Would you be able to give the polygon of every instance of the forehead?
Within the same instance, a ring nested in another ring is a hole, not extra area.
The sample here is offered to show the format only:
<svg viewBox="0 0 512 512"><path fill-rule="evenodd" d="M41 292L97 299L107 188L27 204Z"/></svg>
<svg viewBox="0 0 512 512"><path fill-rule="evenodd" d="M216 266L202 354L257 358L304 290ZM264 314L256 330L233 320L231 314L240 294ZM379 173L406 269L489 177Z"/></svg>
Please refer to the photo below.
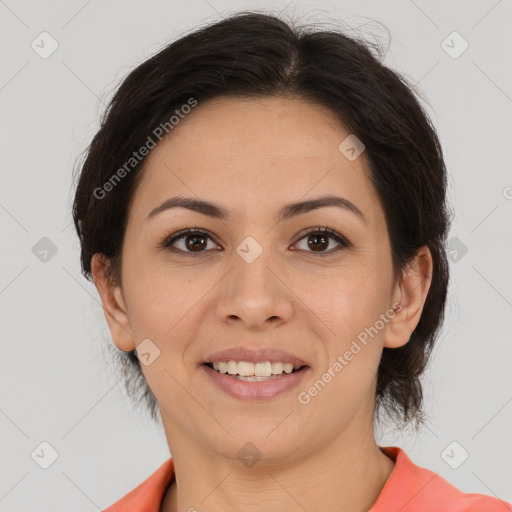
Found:
<svg viewBox="0 0 512 512"><path fill-rule="evenodd" d="M151 208L171 195L182 194L216 202L226 203L242 217L247 209L265 209L265 205L280 205L294 200L314 198L320 195L336 193L355 203L371 217L372 211L379 208L376 194L368 179L363 154L352 162L340 151L339 146L351 134L328 108L297 98L270 97L257 99L239 98L217 98L198 105L175 126L170 133L150 153L145 161L142 179L132 203L134 209L142 209L147 214Z"/></svg>
<svg viewBox="0 0 512 512"><path fill-rule="evenodd" d="M208 149L208 157L221 159L225 156L239 156L242 160L245 154L258 158L299 159L303 157L317 157L330 158L339 154L338 145L349 133L327 108L298 98L269 97L265 98L216 98L199 105L179 122L172 131L168 140L174 151L179 144L184 151L193 147ZM203 153L197 153L196 158L206 157ZM175 156L179 158L179 151Z"/></svg>

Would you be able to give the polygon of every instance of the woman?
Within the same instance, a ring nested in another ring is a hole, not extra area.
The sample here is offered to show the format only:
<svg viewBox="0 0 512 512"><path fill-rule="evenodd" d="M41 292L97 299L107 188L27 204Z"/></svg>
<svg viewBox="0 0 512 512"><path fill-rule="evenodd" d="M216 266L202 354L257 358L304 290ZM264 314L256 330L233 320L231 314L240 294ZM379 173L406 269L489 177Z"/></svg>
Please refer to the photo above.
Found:
<svg viewBox="0 0 512 512"><path fill-rule="evenodd" d="M147 402L155 421L159 412L172 457L133 491L107 509L153 512L250 510L295 511L511 511L510 504L489 496L463 493L430 470L414 465L401 448L377 446L373 425L383 411L404 426L423 421L421 377L442 323L449 275L444 245L450 220L446 203L446 171L436 131L403 78L381 64L365 44L340 33L302 30L264 13L240 13L179 39L133 70L117 90L81 168L74 204L74 218L81 245L82 269L98 288L110 331L125 369L128 390Z"/></svg>

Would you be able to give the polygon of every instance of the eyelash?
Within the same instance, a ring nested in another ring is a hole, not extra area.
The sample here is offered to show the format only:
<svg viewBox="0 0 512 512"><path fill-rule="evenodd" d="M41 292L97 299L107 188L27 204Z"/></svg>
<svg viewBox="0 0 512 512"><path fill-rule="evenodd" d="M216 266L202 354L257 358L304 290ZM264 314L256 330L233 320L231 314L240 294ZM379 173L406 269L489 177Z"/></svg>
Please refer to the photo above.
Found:
<svg viewBox="0 0 512 512"><path fill-rule="evenodd" d="M313 251L305 251L310 252L316 257L324 257L332 255L339 252L342 249L351 247L351 243L345 238L336 232L326 227L317 226L319 227L312 228L302 235L295 243L297 243L311 234L323 234L334 240L340 244L340 246L327 252L323 252L316 253ZM192 236L194 235L207 237L214 241L210 233L204 230L195 228L186 228L177 232L172 235L165 238L159 245L160 248L170 248L171 245L177 241L188 236ZM177 252L179 252L195 257L203 255L206 251L203 251L195 253L177 249Z"/></svg>

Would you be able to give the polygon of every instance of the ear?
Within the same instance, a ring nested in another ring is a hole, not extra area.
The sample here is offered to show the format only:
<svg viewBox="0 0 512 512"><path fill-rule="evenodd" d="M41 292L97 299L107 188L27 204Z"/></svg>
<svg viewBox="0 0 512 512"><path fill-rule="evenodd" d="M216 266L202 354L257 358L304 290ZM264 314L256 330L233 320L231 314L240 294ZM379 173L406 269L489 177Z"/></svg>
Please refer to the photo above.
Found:
<svg viewBox="0 0 512 512"><path fill-rule="evenodd" d="M431 252L427 246L422 246L418 250L413 260L403 272L395 287L393 294L393 304L396 305L394 317L388 323L384 339L384 347L391 348L397 348L406 344L420 320L426 298L431 284L433 264Z"/></svg>
<svg viewBox="0 0 512 512"><path fill-rule="evenodd" d="M127 310L121 287L110 282L107 276L108 260L103 254L95 253L91 261L91 272L93 280L101 299L105 316L110 330L111 336L116 346L121 350L126 351L130 351L136 348L133 337L132 331L127 312Z"/></svg>

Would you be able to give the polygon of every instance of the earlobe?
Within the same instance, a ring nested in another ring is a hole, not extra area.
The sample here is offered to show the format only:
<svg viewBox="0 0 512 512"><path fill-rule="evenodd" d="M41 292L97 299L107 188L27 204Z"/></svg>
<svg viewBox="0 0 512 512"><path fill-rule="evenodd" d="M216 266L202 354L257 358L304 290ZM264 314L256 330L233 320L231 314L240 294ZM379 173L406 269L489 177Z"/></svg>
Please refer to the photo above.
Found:
<svg viewBox="0 0 512 512"><path fill-rule="evenodd" d="M108 263L106 258L103 254L95 253L91 261L91 271L94 283L97 289L101 299L104 312L114 344L121 350L126 351L130 351L136 348L133 337L125 302L120 285L111 283L107 275L107 267Z"/></svg>
<svg viewBox="0 0 512 512"><path fill-rule="evenodd" d="M422 246L417 252L413 260L403 272L401 278L397 283L394 292L394 302L398 303L402 306L396 309L394 316L387 325L384 341L384 346L388 348L397 348L403 346L408 342L413 331L419 323L427 295L431 285L433 265L431 252L427 246Z"/></svg>

